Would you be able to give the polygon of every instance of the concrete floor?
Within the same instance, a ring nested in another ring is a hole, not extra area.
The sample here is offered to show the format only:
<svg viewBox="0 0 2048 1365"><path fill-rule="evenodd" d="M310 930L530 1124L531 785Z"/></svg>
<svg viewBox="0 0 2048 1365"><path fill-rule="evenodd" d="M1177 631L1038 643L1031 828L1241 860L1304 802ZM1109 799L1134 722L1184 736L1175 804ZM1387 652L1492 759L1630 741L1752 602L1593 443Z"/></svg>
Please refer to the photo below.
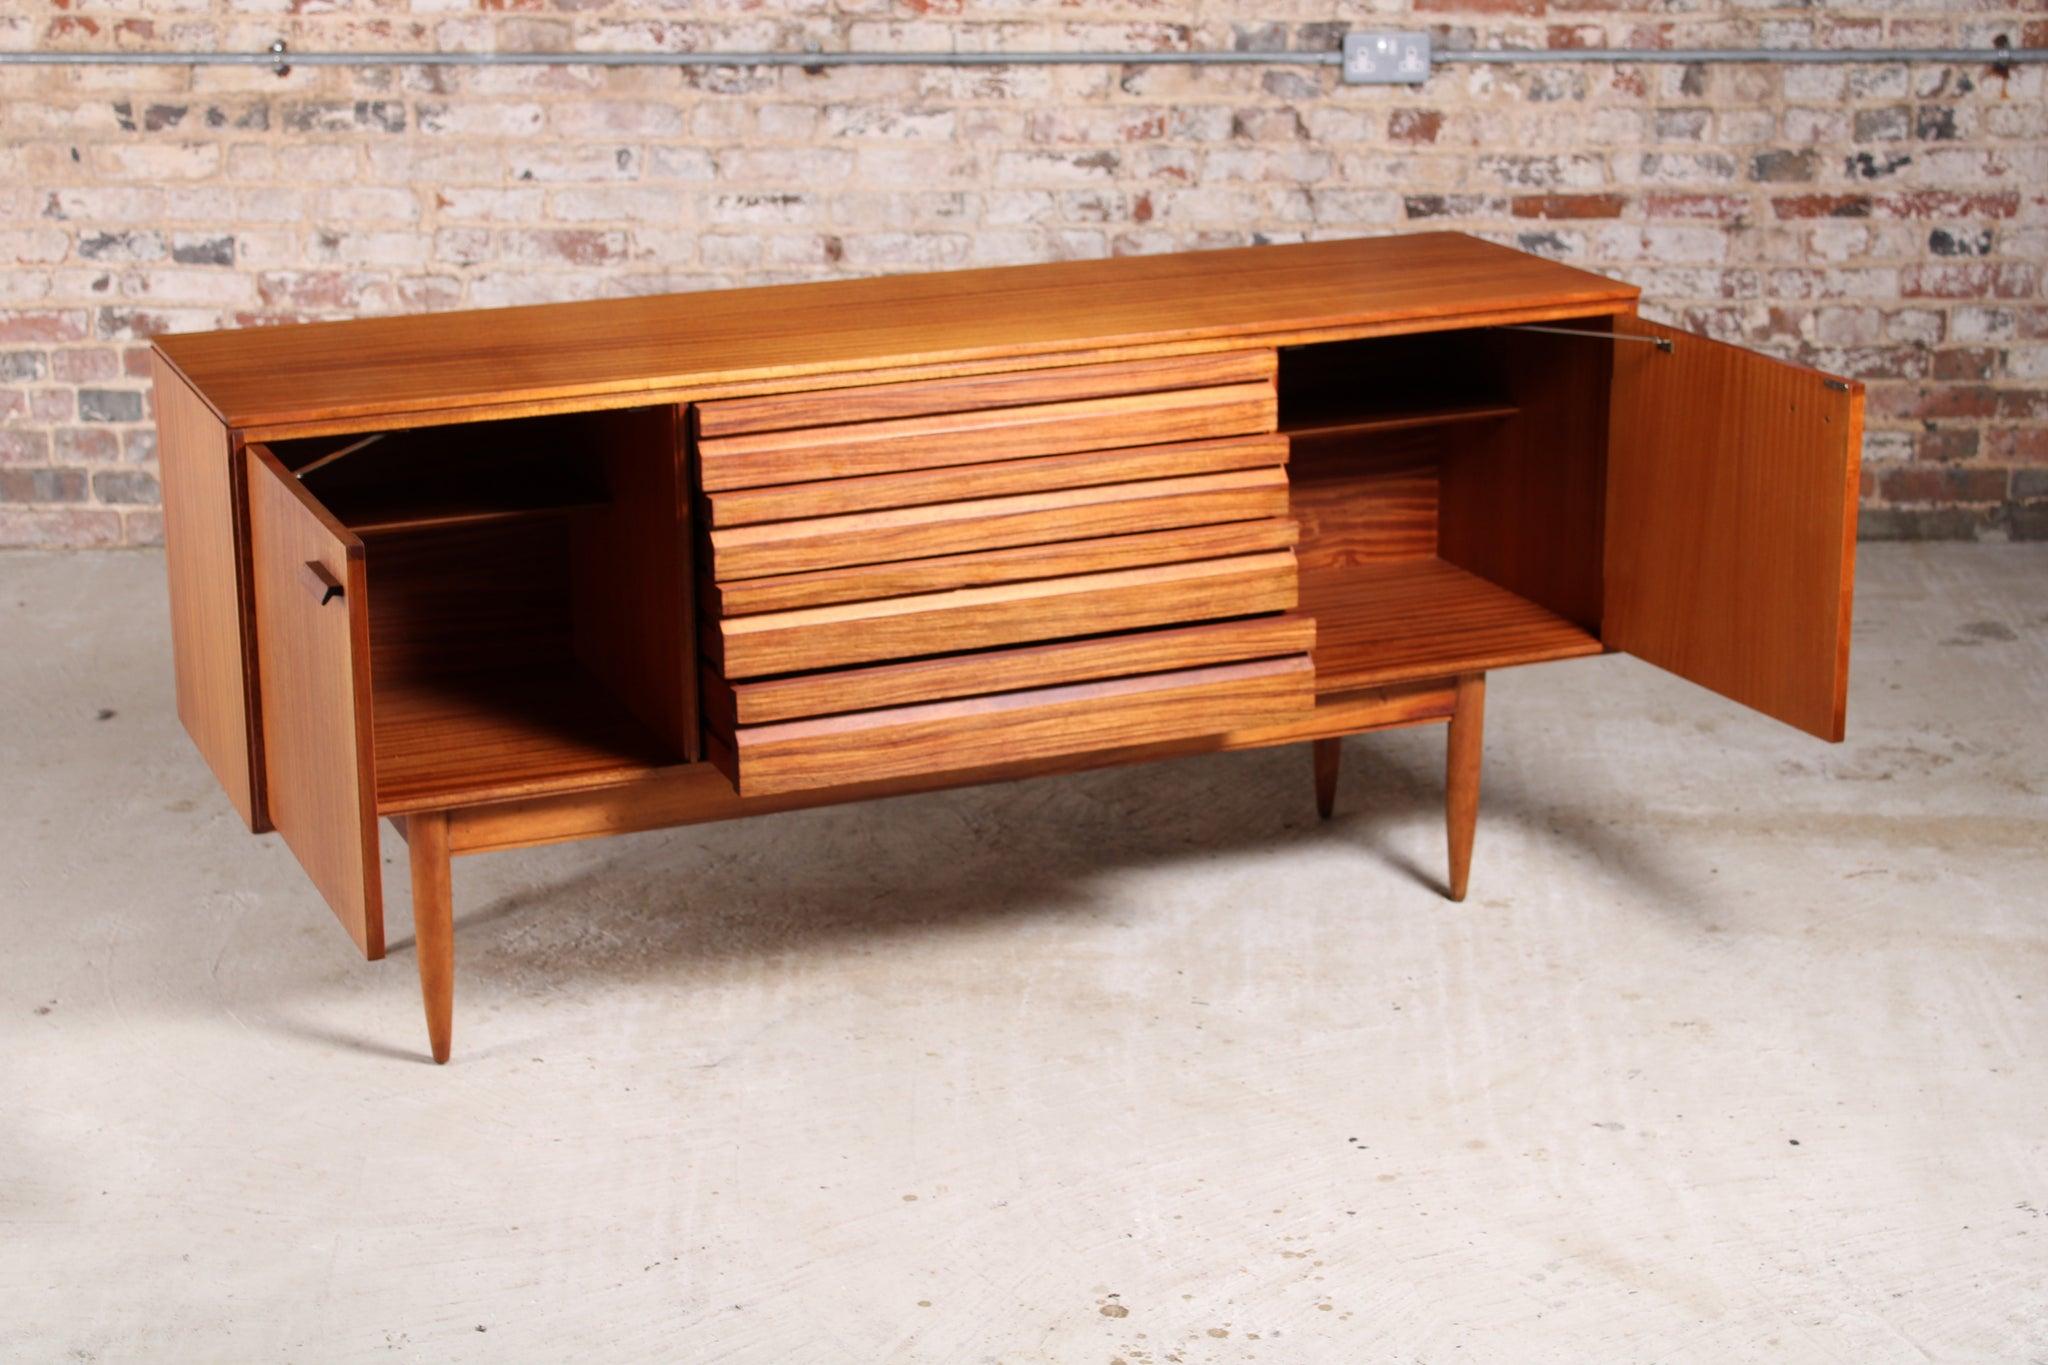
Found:
<svg viewBox="0 0 2048 1365"><path fill-rule="evenodd" d="M0 1086L0 1360L930 1361L2043 1361L2048 1349L2048 556L2038 547L1865 547L1848 745L1816 743L1623 657L1495 675L1474 894L1463 907L1439 900L1441 730L1351 741L1336 822L1313 819L1307 753L1278 750L459 861L456 1061L426 1065L400 851L389 845L393 955L362 963L275 837L249 838L174 722L159 558L145 554L0 556Z"/></svg>

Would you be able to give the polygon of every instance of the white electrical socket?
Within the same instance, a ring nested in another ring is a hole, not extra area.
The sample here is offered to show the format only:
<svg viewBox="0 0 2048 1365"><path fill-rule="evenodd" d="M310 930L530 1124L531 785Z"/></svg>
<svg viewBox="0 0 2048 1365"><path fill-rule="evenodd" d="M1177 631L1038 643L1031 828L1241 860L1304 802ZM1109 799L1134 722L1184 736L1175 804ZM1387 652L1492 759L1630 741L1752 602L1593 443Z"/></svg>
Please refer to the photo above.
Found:
<svg viewBox="0 0 2048 1365"><path fill-rule="evenodd" d="M1381 84L1422 84L1428 79L1431 69L1431 38L1429 32L1359 31L1346 34L1342 45L1342 75L1346 83Z"/></svg>

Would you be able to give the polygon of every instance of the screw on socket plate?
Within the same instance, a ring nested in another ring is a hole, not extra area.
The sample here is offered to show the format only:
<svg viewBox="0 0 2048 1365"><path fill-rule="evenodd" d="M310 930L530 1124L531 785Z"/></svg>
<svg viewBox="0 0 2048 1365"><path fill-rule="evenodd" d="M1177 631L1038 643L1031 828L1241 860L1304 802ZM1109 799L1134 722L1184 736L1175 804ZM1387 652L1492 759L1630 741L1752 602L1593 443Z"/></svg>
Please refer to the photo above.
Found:
<svg viewBox="0 0 2048 1365"><path fill-rule="evenodd" d="M1429 32L1360 31L1345 34L1342 51L1342 76L1346 83L1420 85L1428 79L1431 69L1431 38Z"/></svg>

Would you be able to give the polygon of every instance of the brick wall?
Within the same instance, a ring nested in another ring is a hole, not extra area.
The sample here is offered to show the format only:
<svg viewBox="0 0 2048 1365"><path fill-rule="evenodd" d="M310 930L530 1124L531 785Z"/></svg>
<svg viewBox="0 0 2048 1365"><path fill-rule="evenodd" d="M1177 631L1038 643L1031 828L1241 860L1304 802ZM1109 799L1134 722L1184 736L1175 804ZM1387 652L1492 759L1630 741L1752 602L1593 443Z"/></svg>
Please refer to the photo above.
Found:
<svg viewBox="0 0 2048 1365"><path fill-rule="evenodd" d="M1569 67L1443 69L1425 90L1353 88L1307 69L1062 68L619 71L538 68L485 70L0 69L0 544L146 544L160 533L143 354L153 332L1289 239L1457 227L1641 283L1647 312L1870 381L1866 535L2048 537L2048 119L2042 67ZM1112 0L1060 9L1013 0L724 0L665 9L604 0L62 0L0 13L0 47L259 50L281 33L298 49L1038 48L1330 47L1346 22L1435 27L1441 42L1525 46L2048 45L2042 0L1885 0L1772 7L1769 0L1275 0L1254 23L1218 0Z"/></svg>

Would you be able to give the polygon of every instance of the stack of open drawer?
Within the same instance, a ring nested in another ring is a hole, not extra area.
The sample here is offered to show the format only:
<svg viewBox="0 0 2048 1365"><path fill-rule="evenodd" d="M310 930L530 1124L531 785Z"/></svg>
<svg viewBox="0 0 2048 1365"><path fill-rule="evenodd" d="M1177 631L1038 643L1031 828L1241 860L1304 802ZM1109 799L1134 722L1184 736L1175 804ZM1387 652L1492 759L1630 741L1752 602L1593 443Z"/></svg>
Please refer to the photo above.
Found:
<svg viewBox="0 0 2048 1365"><path fill-rule="evenodd" d="M1313 707L1312 620L1297 615L1296 526L1289 517L1286 438L1276 435L1275 354L1260 351L1087 365L703 403L694 414L705 535L705 708L711 755L744 795L762 795L1220 733Z"/></svg>

